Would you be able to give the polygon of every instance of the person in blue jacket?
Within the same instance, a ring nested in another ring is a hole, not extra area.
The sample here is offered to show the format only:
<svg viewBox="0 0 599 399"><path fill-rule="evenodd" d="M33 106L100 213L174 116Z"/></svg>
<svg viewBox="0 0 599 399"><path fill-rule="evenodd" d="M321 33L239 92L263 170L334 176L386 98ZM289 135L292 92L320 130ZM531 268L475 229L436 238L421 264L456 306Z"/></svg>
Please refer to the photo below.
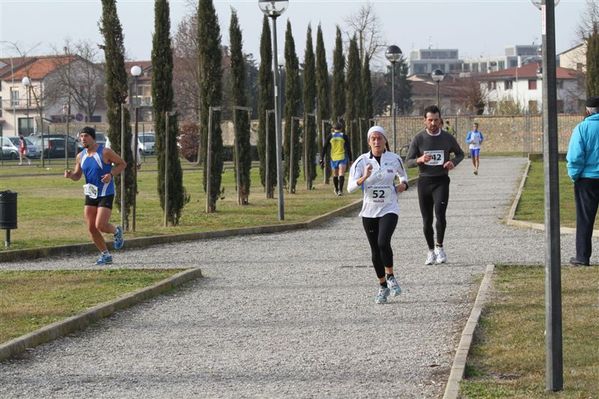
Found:
<svg viewBox="0 0 599 399"><path fill-rule="evenodd" d="M574 189L576 209L576 256L570 259L570 263L575 266L589 266L592 249L592 237L595 219L599 203L599 96L587 99L586 104L587 117L574 128L570 140L566 159L568 174L574 183Z"/></svg>
<svg viewBox="0 0 599 399"><path fill-rule="evenodd" d="M468 132L466 138L466 142L469 146L470 155L474 169L473 173L478 176L478 171L480 164L480 151L481 145L484 139L483 134L478 129L479 125L475 122L473 125L473 130Z"/></svg>

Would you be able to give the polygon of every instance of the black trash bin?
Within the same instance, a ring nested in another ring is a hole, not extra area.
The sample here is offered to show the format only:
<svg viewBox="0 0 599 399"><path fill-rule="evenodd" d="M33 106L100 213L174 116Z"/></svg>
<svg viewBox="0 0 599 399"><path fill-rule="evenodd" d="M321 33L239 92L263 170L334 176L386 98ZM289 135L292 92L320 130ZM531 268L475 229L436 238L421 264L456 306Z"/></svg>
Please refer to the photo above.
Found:
<svg viewBox="0 0 599 399"><path fill-rule="evenodd" d="M5 245L6 247L10 246L10 229L17 229L17 193L9 191L0 191L0 229L6 229L6 236Z"/></svg>

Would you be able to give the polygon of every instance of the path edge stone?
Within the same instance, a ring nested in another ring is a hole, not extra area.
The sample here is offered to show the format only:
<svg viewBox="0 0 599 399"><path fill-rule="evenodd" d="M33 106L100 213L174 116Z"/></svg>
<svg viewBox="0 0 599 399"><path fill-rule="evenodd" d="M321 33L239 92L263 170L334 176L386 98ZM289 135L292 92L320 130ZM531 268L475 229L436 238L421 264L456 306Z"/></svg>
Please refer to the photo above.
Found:
<svg viewBox="0 0 599 399"><path fill-rule="evenodd" d="M0 361L8 359L29 349L64 336L76 331L84 329L91 324L109 316L120 310L125 309L166 292L192 280L203 277L200 268L192 268L178 273L151 286L143 288L133 292L125 294L114 300L102 303L86 310L81 313L40 328L28 334L18 337L0 345Z"/></svg>

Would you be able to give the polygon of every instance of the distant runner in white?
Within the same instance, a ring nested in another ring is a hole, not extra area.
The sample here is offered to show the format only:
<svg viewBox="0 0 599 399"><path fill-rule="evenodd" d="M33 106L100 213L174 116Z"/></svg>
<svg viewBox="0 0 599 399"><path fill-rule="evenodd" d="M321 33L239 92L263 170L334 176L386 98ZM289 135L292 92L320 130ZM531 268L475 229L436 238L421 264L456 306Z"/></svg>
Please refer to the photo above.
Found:
<svg viewBox="0 0 599 399"><path fill-rule="evenodd" d="M372 262L380 285L374 303L385 303L390 294L394 296L401 294L401 289L394 275L393 268L393 252L391 246L391 238L397 225L399 212L398 194L408 189L408 178L400 156L389 151L384 129L380 126L374 126L369 129L367 138L370 151L362 155L351 165L348 188L349 193L361 188L363 192L363 206L359 215L362 219L364 228L371 248Z"/></svg>

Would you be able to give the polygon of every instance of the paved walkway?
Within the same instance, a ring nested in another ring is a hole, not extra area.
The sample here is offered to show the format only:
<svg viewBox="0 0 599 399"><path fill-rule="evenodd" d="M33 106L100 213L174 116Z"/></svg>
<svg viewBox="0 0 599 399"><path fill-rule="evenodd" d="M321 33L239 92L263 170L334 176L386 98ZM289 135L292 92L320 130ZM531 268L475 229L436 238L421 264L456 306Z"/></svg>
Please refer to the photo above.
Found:
<svg viewBox="0 0 599 399"><path fill-rule="evenodd" d="M177 291L122 312L86 330L31 350L21 358L0 364L0 398L120 398L133 397L156 398L293 398L376 398L380 397L441 398L460 335L487 263L542 263L544 258L544 232L508 227L502 223L517 189L526 160L519 158L484 158L479 176L472 175L468 158L452 174L446 249L450 263L438 266L423 266L426 251L415 189L411 189L401 197L402 214L393 240L398 278L405 293L384 306L372 303L378 285L370 263L369 249L357 215L341 217L317 229L283 233L189 242L116 253L114 267L201 267L205 277ZM23 263L0 263L0 269L90 268L90 255ZM562 258L567 259L572 253L573 237L562 236Z"/></svg>

